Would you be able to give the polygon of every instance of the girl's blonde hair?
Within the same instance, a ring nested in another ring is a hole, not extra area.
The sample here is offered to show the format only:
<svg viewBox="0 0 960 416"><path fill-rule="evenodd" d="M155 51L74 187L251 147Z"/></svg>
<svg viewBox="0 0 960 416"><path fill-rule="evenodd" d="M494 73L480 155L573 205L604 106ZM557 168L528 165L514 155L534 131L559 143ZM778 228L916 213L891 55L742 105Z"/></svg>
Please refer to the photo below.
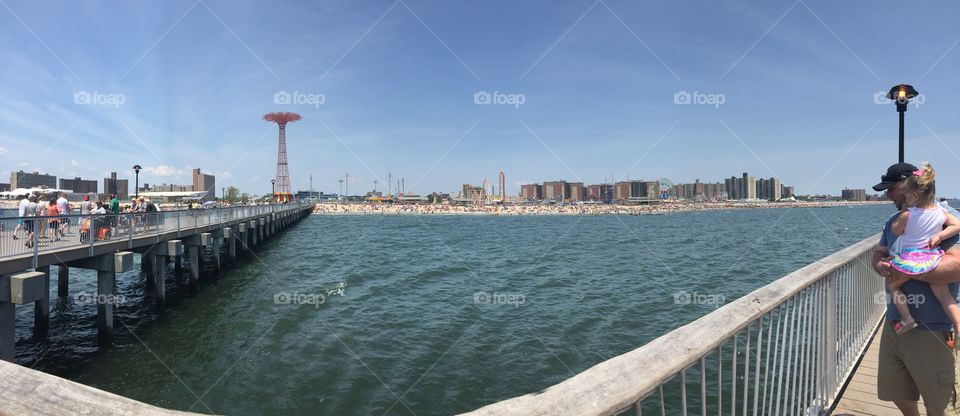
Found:
<svg viewBox="0 0 960 416"><path fill-rule="evenodd" d="M918 170L914 171L913 175L909 177L905 180L905 190L909 192L917 192L919 195L919 205L929 205L933 203L936 192L935 187L935 171L929 162L923 162Z"/></svg>

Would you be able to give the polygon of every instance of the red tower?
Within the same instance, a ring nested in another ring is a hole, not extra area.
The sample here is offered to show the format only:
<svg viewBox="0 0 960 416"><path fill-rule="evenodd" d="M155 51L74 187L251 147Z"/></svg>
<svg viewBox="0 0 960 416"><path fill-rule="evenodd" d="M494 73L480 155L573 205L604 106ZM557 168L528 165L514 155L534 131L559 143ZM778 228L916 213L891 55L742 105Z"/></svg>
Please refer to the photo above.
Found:
<svg viewBox="0 0 960 416"><path fill-rule="evenodd" d="M293 198L290 182L285 139L285 127L287 123L297 121L302 119L300 114L289 112L275 112L263 115L264 120L277 123L279 127L279 135L278 154L275 183L272 196L273 202L290 202Z"/></svg>

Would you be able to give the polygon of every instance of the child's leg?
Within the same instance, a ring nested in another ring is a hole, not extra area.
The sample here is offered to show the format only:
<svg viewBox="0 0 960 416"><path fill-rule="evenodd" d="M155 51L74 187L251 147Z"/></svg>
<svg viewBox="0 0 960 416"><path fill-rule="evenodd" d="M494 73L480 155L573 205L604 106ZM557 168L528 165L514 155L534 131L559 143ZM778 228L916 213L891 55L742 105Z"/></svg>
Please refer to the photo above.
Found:
<svg viewBox="0 0 960 416"><path fill-rule="evenodd" d="M903 324L910 324L914 322L913 318L906 303L906 297L900 289L901 284L888 284L888 289L892 298L892 302L899 313Z"/></svg>
<svg viewBox="0 0 960 416"><path fill-rule="evenodd" d="M941 304L954 326L954 331L960 330L960 307L958 307L957 301L949 291L947 284L935 284L931 283L930 288Z"/></svg>

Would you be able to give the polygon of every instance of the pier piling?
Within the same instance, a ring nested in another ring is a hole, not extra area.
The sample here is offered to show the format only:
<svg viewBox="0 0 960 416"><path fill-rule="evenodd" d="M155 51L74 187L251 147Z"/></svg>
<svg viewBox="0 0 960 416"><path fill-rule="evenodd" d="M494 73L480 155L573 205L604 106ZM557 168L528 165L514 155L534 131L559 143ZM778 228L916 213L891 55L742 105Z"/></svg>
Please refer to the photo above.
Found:
<svg viewBox="0 0 960 416"><path fill-rule="evenodd" d="M37 285L34 289L42 293L38 293L34 302L34 335L41 339L46 339L49 326L49 315L50 311L49 302L49 289L50 265L35 268L37 272L43 273L43 277L38 281L41 283L34 283Z"/></svg>
<svg viewBox="0 0 960 416"><path fill-rule="evenodd" d="M27 304L32 302L36 305L41 299L46 300L49 292L44 290L49 288L49 276L39 271L25 272L0 276L0 359L13 362L15 355L15 305ZM44 319L49 318L48 309ZM39 320L35 320L35 324L39 325Z"/></svg>
<svg viewBox="0 0 960 416"><path fill-rule="evenodd" d="M65 264L58 264L58 298L64 298L69 296L69 267Z"/></svg>

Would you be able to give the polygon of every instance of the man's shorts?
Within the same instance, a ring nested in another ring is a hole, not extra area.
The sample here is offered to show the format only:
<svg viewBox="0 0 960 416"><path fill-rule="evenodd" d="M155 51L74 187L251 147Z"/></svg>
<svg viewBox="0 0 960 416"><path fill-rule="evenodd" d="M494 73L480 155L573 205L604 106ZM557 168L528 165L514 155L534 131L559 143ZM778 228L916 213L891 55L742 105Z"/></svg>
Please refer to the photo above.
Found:
<svg viewBox="0 0 960 416"><path fill-rule="evenodd" d="M894 322L885 320L882 325L879 356L877 386L879 399L886 401L918 401L922 395L928 415L960 415L956 406L956 351L948 348L946 342L949 332L924 330L922 326L898 336L893 328Z"/></svg>

